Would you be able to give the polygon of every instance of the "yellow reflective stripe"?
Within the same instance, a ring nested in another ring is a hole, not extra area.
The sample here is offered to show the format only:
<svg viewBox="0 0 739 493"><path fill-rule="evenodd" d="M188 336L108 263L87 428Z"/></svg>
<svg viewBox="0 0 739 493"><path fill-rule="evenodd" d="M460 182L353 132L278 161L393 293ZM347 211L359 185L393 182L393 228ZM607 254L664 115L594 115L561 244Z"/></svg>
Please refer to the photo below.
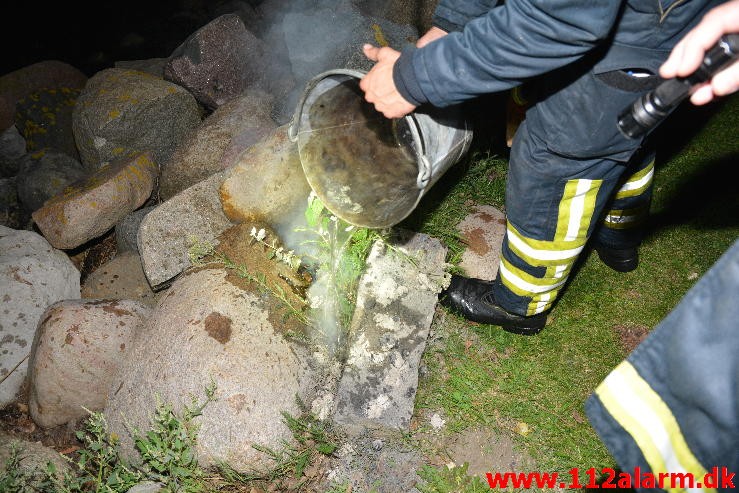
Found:
<svg viewBox="0 0 739 493"><path fill-rule="evenodd" d="M606 378L598 387L595 392L611 415L634 439L655 475L661 472L672 473L691 473L697 482L702 481L706 471L691 451L672 412L662 399L638 373L628 361L622 361ZM687 488L688 491L703 491L716 492L713 488ZM680 492L686 490L681 488L671 488L666 484L668 491Z"/></svg>
<svg viewBox="0 0 739 493"><path fill-rule="evenodd" d="M654 161L652 161L643 169L631 176L627 182L620 188L615 197L617 199L637 196L643 193L650 185L653 179L654 171Z"/></svg>
<svg viewBox="0 0 739 493"><path fill-rule="evenodd" d="M532 297L537 294L549 292L555 289L565 283L566 279L557 280L537 278L514 266L503 257L499 265L499 270L503 284L516 294L520 296L528 297Z"/></svg>
<svg viewBox="0 0 739 493"><path fill-rule="evenodd" d="M604 220L606 226L613 229L625 229L642 224L648 218L648 206L635 207L637 208L618 210L616 209L609 211Z"/></svg>
<svg viewBox="0 0 739 493"><path fill-rule="evenodd" d="M507 231L508 237L508 246L521 258L528 264L533 266L554 265L560 264L568 261L572 262L580 253L584 247L584 238L580 241L555 241L537 240L522 236L509 222Z"/></svg>
<svg viewBox="0 0 739 493"><path fill-rule="evenodd" d="M514 103L520 106L524 106L529 102L524 98L523 98L521 94L521 90L520 86L513 87L510 93L512 99Z"/></svg>
<svg viewBox="0 0 739 493"><path fill-rule="evenodd" d="M563 240L568 241L585 240L588 227L594 211L597 193L602 183L602 180L577 179L566 182L564 193L559 205L557 229L554 240Z"/></svg>
<svg viewBox="0 0 739 493"><path fill-rule="evenodd" d="M549 292L536 295L533 296L532 299L527 308L527 316L534 315L545 311L549 309L554 301L557 297L559 290L554 290Z"/></svg>

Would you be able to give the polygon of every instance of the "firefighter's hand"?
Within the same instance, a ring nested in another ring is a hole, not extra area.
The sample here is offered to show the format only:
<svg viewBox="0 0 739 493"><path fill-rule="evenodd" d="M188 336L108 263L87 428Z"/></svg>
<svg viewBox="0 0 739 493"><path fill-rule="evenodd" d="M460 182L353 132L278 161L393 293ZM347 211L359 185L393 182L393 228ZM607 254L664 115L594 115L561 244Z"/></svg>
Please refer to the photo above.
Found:
<svg viewBox="0 0 739 493"><path fill-rule="evenodd" d="M400 118L410 113L415 109L414 105L405 100L397 90L393 80L393 67L396 61L400 56L400 52L388 47L379 48L365 43L363 50L365 56L376 63L373 67L361 80L359 86L364 91L366 101L373 104L376 110L388 118Z"/></svg>
<svg viewBox="0 0 739 493"><path fill-rule="evenodd" d="M416 45L417 48L421 48L426 45L435 40L443 37L447 35L447 32L435 26L429 29L422 37L417 40Z"/></svg>
<svg viewBox="0 0 739 493"><path fill-rule="evenodd" d="M733 0L710 10L703 18L673 49L668 59L660 68L659 74L664 78L683 77L691 75L700 65L707 50L711 48L724 34L739 33L739 0ZM739 61L734 63L714 76L710 82L700 85L691 96L691 102L696 105L701 105L710 102L714 97L727 95L739 90Z"/></svg>

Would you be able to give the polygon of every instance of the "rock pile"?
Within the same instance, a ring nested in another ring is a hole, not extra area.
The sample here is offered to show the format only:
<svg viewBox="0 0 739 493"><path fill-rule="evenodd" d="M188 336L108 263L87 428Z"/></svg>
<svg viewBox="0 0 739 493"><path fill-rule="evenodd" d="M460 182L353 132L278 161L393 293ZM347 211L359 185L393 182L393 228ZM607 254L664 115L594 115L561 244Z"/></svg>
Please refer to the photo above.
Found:
<svg viewBox="0 0 739 493"><path fill-rule="evenodd" d="M380 1L321 0L309 8L280 0L266 0L257 7L238 1L187 38L168 58L120 62L89 77L63 62L43 61L0 77L0 407L26 398L35 424L46 429L80 419L87 409L103 412L131 455L133 451L129 425L146 429L159 398L180 409L202 393L211 380L216 384L216 398L200 417L199 458L206 465L225 460L240 472L265 463L265 456L252 445L279 448L291 438L280 412L298 413L296 397L323 419L335 419L337 423L407 429L413 406L418 367L440 286L431 279L442 275L446 249L436 240L419 234L401 240L393 250L424 257L422 262L405 262L377 243L361 285L348 366L313 343L304 320L284 321L284 291L270 290L236 275L224 261L202 265L197 261L208 252L226 252L255 279L287 280L265 253L237 246L254 243L240 229L267 224L282 234L304 210L309 191L295 145L287 139L287 124L306 80L329 68L369 68L361 53L361 44L386 42L399 48L418 37L418 10ZM80 273L86 254L114 231L117 255L93 271Z"/></svg>

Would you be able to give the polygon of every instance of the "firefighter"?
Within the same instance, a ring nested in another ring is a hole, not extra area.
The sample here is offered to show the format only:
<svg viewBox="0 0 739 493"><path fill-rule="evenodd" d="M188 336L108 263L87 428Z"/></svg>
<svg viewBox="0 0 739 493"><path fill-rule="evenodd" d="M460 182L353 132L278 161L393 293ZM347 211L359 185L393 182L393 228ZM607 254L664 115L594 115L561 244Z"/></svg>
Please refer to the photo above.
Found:
<svg viewBox="0 0 739 493"><path fill-rule="evenodd" d="M658 69L675 45L719 0L607 0L577 1L507 0L500 4L491 0L440 0L434 15L432 28L418 40L415 48L399 52L388 47L364 46L364 54L376 63L359 83L367 101L388 118L400 118L424 103L444 107L487 93L506 91L525 83L530 106L512 141L505 204L507 226L497 278L489 281L454 275L448 289L441 294L441 303L475 322L497 325L510 332L529 335L543 330L548 313L565 286L574 264L586 247L592 246L604 263L623 273L638 266L638 250L651 201L654 153L643 140L623 137L616 124L618 113L659 83Z"/></svg>

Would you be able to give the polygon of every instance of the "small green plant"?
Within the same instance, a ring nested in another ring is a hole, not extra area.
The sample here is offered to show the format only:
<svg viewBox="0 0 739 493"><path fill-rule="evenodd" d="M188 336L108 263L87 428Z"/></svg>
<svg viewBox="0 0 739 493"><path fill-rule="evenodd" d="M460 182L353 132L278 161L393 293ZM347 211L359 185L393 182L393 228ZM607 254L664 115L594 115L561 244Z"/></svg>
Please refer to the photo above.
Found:
<svg viewBox="0 0 739 493"><path fill-rule="evenodd" d="M375 240L387 240L387 231L381 231L365 228L359 228L344 221L332 214L325 206L315 193L311 192L305 214L307 228L298 228L298 231L306 233L310 236L304 243L311 248L312 253L308 255L306 262L314 267L317 273L318 283L323 282L322 293L314 293L310 300L314 318L319 320L326 317L318 311L334 311L341 328L345 329L349 326L356 302L356 292L359 279L364 270L367 256Z"/></svg>
<svg viewBox="0 0 739 493"><path fill-rule="evenodd" d="M144 434L134 433L135 446L142 458L141 470L148 480L156 481L165 485L172 491L186 493L202 491L203 487L203 472L198 466L195 450L198 427L193 421L195 417L200 416L205 406L214 399L215 384L211 383L205 390L206 398L203 403L198 403L197 398L193 397L191 405L185 406L181 415L175 414L171 404L162 403L158 400L152 428Z"/></svg>
<svg viewBox="0 0 739 493"><path fill-rule="evenodd" d="M126 465L120 455L120 438L114 433L109 433L107 423L102 413L89 411L90 416L84 429L77 432L77 438L83 443L77 463L77 475L73 478L69 478L65 481L68 491L85 491L92 487L94 492L112 492L125 491L142 480L142 474Z"/></svg>
<svg viewBox="0 0 739 493"><path fill-rule="evenodd" d="M269 491L303 491L312 479L309 469L320 461L322 457L329 456L336 450L330 431L326 424L320 421L306 411L303 405L299 403L303 412L298 418L286 412L282 413L284 422L290 430L293 437L293 442L284 442L281 450L276 450L269 447L258 445L252 446L263 453L275 464L266 470L256 471L249 473L240 473L225 463L220 465L219 471L224 480L233 486L240 485L270 487Z"/></svg>
<svg viewBox="0 0 739 493"><path fill-rule="evenodd" d="M203 265L206 258L214 253L215 247L210 242L202 241L196 236L190 236L188 239L189 248L188 249L188 257L191 264L196 266Z"/></svg>
<svg viewBox="0 0 739 493"><path fill-rule="evenodd" d="M48 462L45 469L42 470L38 468L32 469L23 467L21 463L22 459L21 452L15 444L11 448L11 453L6 461L4 470L0 471L0 492L35 493L52 493L58 491L56 487L58 481L56 467L52 462Z"/></svg>
<svg viewBox="0 0 739 493"><path fill-rule="evenodd" d="M467 474L468 465L466 462L464 465L451 467L445 466L438 468L425 465L418 471L418 475L423 479L424 483L418 484L415 487L422 493L479 493L490 491L490 487L478 477Z"/></svg>
<svg viewBox="0 0 739 493"><path fill-rule="evenodd" d="M103 413L87 411L91 414L83 429L77 432L77 437L83 445L74 463L73 474L59 475L53 463L49 462L43 470L38 468L30 470L21 467L21 455L17 450L13 450L4 471L0 472L0 491L27 493L123 493L142 481L153 481L161 484L164 492L191 493L204 491L204 471L199 467L195 453L195 447L198 428L193 422L194 418L202 414L204 408L214 397L216 384L212 383L205 389L206 399L200 404L196 399L179 414L175 413L170 404L157 403L151 429L145 433L134 432L134 443L142 460L135 465L129 464L120 454L120 438L114 433L110 433Z"/></svg>

